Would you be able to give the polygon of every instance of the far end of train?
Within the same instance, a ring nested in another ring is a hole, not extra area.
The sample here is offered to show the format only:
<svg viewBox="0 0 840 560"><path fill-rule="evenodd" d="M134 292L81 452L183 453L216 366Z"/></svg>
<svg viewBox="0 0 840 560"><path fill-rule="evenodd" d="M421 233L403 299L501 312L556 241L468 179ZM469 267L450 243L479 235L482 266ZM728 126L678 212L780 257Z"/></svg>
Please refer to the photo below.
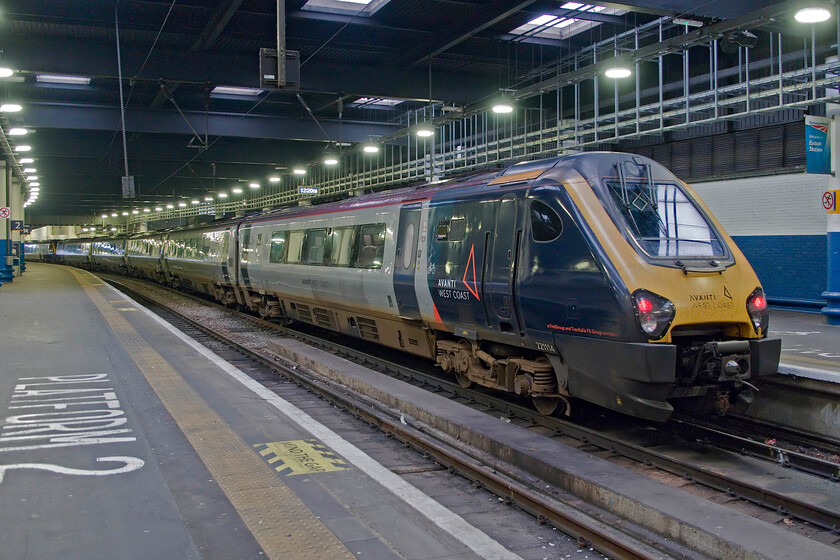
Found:
<svg viewBox="0 0 840 560"><path fill-rule="evenodd" d="M468 178L365 195L318 206L288 208L262 214L119 239L58 241L54 258L59 262L141 276L212 296L223 303L288 321L303 321L433 360L465 387L475 384L531 398L538 411L547 414L572 411L575 398L647 420L666 421L680 405L712 415L746 407L751 402L756 378L777 372L782 341L767 338L769 317L766 296L750 264L692 188L655 161L631 153L589 152L516 164L500 172L478 174Z"/></svg>

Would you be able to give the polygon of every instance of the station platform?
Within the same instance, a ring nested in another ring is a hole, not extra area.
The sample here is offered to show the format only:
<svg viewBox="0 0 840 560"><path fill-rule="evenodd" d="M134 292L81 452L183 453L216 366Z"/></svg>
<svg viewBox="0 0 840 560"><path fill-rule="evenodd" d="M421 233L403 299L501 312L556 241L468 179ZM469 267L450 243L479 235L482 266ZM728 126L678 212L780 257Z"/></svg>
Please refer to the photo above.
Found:
<svg viewBox="0 0 840 560"><path fill-rule="evenodd" d="M290 404L86 272L68 267L32 264L24 277L0 289L0 521L2 559L240 559L443 558L447 559L522 558L401 478L302 410Z"/></svg>
<svg viewBox="0 0 840 560"><path fill-rule="evenodd" d="M782 353L779 373L831 382L840 383L840 326L826 324L826 316L816 313L805 313L771 309L770 314L770 327L769 336L782 338Z"/></svg>

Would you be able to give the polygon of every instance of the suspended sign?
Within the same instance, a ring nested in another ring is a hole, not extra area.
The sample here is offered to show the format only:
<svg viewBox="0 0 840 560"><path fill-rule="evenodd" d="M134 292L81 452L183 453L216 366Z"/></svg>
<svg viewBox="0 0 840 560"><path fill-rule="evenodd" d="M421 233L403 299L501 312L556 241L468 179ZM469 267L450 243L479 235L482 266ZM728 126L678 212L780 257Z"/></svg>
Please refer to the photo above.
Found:
<svg viewBox="0 0 840 560"><path fill-rule="evenodd" d="M830 118L806 115L805 117L806 133L806 173L825 174L831 174L829 131Z"/></svg>
<svg viewBox="0 0 840 560"><path fill-rule="evenodd" d="M299 187L299 193L302 194L317 195L319 191L320 190L316 187Z"/></svg>

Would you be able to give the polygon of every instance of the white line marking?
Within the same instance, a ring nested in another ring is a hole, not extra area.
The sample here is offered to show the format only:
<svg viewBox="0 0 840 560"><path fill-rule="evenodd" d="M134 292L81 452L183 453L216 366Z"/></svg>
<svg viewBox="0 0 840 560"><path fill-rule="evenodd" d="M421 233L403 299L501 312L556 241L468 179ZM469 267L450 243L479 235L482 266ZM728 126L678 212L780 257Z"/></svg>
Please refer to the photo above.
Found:
<svg viewBox="0 0 840 560"><path fill-rule="evenodd" d="M154 320L265 401L273 406L294 422L341 455L360 470L429 519L434 524L486 560L522 560L522 558L507 549L488 535L399 477L352 444L292 404L286 401L205 347L115 288L111 287L141 309Z"/></svg>
<svg viewBox="0 0 840 560"><path fill-rule="evenodd" d="M114 456L112 457L100 457L95 460L98 462L123 462L124 466L113 469L97 470L92 470L72 468L59 465L44 463L25 463L6 465L0 465L0 482L2 484L6 471L13 469L23 469L44 470L58 474L62 474L78 476L104 476L131 472L140 468L144 465L144 461L138 458L125 456Z"/></svg>

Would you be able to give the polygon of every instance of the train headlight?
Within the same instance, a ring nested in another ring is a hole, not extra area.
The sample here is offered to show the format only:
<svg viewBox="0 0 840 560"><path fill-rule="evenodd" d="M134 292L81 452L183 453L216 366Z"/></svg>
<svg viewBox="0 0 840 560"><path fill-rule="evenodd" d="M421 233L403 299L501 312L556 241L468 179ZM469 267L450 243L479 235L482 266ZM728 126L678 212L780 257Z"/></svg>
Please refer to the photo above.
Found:
<svg viewBox="0 0 840 560"><path fill-rule="evenodd" d="M644 290L637 290L633 295L635 306L635 312L638 324L643 333L650 339L655 340L662 338L666 334L675 314L675 308L672 302L651 292Z"/></svg>
<svg viewBox="0 0 840 560"><path fill-rule="evenodd" d="M758 287L751 293L747 299L747 310L757 334L761 334L766 335L769 324L769 314L766 297L764 295L762 288Z"/></svg>

